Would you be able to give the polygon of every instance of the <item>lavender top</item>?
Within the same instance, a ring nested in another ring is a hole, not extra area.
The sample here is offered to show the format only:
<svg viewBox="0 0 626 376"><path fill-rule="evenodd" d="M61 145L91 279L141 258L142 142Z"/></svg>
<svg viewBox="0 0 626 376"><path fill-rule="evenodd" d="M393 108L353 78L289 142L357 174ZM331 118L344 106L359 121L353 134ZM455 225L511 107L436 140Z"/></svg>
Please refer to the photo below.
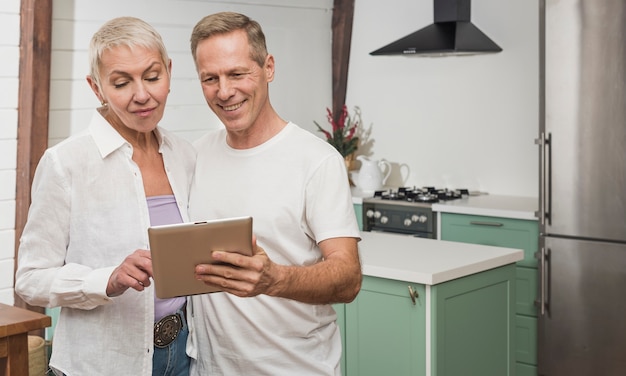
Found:
<svg viewBox="0 0 626 376"><path fill-rule="evenodd" d="M183 221L179 211L177 205L174 195L164 195L160 196L152 196L147 198L151 226L180 223ZM178 309L182 307L186 300L186 297L180 297L168 299L161 299L155 296L155 322L168 315L175 313Z"/></svg>

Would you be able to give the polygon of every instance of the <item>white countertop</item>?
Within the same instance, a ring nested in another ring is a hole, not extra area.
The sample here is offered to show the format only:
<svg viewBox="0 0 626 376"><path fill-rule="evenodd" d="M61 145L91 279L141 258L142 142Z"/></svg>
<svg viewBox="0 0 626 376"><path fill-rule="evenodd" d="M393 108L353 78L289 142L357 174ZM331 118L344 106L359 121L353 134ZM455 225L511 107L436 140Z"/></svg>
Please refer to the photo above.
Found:
<svg viewBox="0 0 626 376"><path fill-rule="evenodd" d="M359 244L363 273L365 275L428 285L433 285L516 262L523 259L523 250L420 238L404 235L375 232L361 232L362 239Z"/></svg>
<svg viewBox="0 0 626 376"><path fill-rule="evenodd" d="M478 196L471 196L449 201L441 201L432 205L433 211L444 213L450 213L491 216L508 218L532 220L536 220L535 212L538 210L538 198L498 195L480 195Z"/></svg>

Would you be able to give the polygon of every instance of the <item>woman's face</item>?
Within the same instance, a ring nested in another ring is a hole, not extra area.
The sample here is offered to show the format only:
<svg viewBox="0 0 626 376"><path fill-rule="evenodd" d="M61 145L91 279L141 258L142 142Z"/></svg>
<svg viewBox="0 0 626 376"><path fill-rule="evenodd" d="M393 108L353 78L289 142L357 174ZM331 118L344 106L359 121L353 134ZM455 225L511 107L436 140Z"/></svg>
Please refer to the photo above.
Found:
<svg viewBox="0 0 626 376"><path fill-rule="evenodd" d="M107 50L102 54L100 70L100 86L90 77L86 77L90 85L100 101L106 103L108 110L107 118L118 131L125 132L129 129L144 133L153 131L163 115L170 86L170 75L171 61L165 66L158 51L139 47L130 48L126 46L119 46Z"/></svg>

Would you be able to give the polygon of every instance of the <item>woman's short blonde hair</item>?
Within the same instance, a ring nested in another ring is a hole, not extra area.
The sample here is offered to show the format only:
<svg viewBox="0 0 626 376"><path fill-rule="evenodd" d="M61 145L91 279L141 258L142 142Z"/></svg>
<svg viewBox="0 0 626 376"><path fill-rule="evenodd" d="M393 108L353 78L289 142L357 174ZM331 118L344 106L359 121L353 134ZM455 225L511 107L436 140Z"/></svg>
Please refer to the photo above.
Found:
<svg viewBox="0 0 626 376"><path fill-rule="evenodd" d="M161 57L162 61L169 73L169 65L170 59L160 34L149 24L139 18L131 17L119 17L110 20L103 24L100 28L93 36L90 43L89 51L90 75L96 84L100 87L100 66L103 53L108 49L119 46L126 46L131 48L139 46L144 48L158 51Z"/></svg>

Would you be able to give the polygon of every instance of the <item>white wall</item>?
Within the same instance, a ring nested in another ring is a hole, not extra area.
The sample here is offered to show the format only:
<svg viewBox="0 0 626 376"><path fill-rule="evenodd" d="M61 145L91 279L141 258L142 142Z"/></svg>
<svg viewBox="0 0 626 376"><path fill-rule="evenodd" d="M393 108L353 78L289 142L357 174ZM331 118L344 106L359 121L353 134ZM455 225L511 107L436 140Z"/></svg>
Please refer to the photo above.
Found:
<svg viewBox="0 0 626 376"><path fill-rule="evenodd" d="M11 305L14 303L13 290L15 208L16 188L17 109L19 65L19 58L20 0L2 0L0 4L0 303Z"/></svg>
<svg viewBox="0 0 626 376"><path fill-rule="evenodd" d="M401 184L399 165L406 164L410 170L407 185L431 185L482 190L490 193L536 197L538 193L538 153L534 140L538 133L538 37L538 0L472 0L472 22L504 49L498 54L438 58L393 56L372 56L368 53L433 22L433 0L356 0L347 97L348 106L360 105L364 122L371 130L372 145L369 151L375 159L385 158L395 164L393 182Z"/></svg>

